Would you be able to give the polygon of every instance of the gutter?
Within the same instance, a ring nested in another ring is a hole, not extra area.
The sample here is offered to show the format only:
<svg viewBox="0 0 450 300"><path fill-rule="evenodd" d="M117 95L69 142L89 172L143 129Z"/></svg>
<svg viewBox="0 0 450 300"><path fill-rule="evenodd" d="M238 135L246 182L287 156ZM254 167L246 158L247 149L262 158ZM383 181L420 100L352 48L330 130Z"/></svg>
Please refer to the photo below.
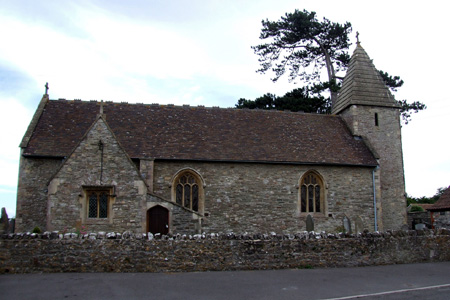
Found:
<svg viewBox="0 0 450 300"><path fill-rule="evenodd" d="M299 165L322 166L330 166L353 167L359 167L376 168L379 166L375 164L363 164L365 163L359 164L343 163L321 162L312 162L290 161L272 161L250 160L246 160L214 159L187 159L165 158L152 158L156 161L173 161L180 162L178 161L191 162L226 163L240 163L263 164L268 164L291 165ZM143 159L148 159L147 157Z"/></svg>
<svg viewBox="0 0 450 300"><path fill-rule="evenodd" d="M375 232L378 231L377 222L377 201L376 192L375 177L375 173L379 168L379 166L376 166L372 171L373 190L373 194L374 212L374 228Z"/></svg>

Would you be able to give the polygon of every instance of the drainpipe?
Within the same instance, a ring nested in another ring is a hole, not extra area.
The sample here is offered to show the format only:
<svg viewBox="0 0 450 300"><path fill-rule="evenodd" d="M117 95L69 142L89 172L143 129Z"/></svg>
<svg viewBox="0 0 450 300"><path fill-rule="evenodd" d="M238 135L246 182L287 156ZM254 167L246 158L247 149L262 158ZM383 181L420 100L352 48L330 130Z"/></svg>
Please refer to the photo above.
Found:
<svg viewBox="0 0 450 300"><path fill-rule="evenodd" d="M379 166L375 167L372 172L373 190L373 194L374 212L374 227L375 231L378 231L377 222L377 210L376 193L375 177L375 173L379 168Z"/></svg>

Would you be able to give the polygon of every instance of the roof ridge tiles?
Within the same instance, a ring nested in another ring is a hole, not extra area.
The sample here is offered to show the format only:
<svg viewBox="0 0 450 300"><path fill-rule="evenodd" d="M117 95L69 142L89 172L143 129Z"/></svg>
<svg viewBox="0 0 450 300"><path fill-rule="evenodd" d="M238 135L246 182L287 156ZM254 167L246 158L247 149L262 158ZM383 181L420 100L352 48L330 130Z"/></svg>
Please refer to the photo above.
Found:
<svg viewBox="0 0 450 300"><path fill-rule="evenodd" d="M311 115L318 116L329 116L333 114L325 114L313 113L301 111L280 110L274 109L258 109L260 108L252 109L244 108L240 109L233 107L207 106L204 105L192 106L188 104L179 105L171 104L147 103L140 102L132 103L125 101L118 102L110 100L105 101L91 100L84 100L80 99L68 100L64 98L60 98L58 99L49 101L61 101L83 103L98 103L111 104L117 106L125 105L132 106L140 106L164 108L177 109L195 109L197 108L213 110L244 112L259 113L278 114L276 113L293 114Z"/></svg>

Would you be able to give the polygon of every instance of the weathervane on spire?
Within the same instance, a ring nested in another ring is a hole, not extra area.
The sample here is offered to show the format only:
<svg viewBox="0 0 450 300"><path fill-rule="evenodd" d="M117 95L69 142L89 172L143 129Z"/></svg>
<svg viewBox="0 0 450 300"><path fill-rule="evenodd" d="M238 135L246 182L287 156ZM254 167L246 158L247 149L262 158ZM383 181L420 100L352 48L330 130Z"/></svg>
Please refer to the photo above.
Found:
<svg viewBox="0 0 450 300"><path fill-rule="evenodd" d="M359 33L357 30L356 34L357 44L359 45L360 44L359 37Z"/></svg>
<svg viewBox="0 0 450 300"><path fill-rule="evenodd" d="M45 95L49 94L48 93L49 87L48 82L46 82L45 87Z"/></svg>

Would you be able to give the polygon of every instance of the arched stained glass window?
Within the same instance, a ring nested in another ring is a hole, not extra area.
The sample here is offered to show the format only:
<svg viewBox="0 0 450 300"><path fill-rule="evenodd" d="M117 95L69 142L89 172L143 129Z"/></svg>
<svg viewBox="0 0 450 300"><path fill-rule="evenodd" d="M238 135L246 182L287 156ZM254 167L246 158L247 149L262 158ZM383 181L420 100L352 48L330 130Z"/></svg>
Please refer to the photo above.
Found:
<svg viewBox="0 0 450 300"><path fill-rule="evenodd" d="M199 210L200 192L199 181L195 175L190 172L185 172L179 176L176 180L175 184L175 199L176 203L185 207L192 210L197 211Z"/></svg>
<svg viewBox="0 0 450 300"><path fill-rule="evenodd" d="M324 211L323 202L324 198L323 193L323 184L320 178L316 174L312 172L308 172L302 177L300 185L300 211L309 213L322 212Z"/></svg>

